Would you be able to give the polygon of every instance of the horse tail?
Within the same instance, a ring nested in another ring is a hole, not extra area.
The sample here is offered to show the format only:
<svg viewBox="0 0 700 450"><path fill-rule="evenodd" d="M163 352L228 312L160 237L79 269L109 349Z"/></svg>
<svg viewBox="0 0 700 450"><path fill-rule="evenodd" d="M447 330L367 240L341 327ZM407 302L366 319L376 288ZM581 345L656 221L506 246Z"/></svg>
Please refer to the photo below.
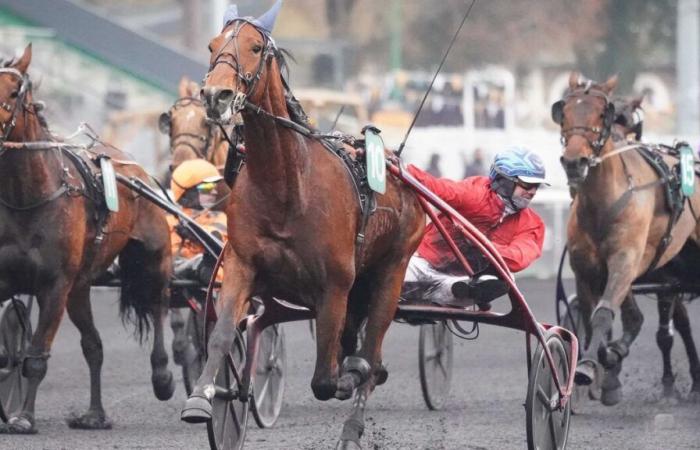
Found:
<svg viewBox="0 0 700 450"><path fill-rule="evenodd" d="M162 271L163 259L161 252L149 248L143 242L131 239L119 255L122 285L120 299L120 316L123 323L134 323L134 333L140 344L148 336L156 314L160 314L167 306L167 287L168 279L167 272Z"/></svg>

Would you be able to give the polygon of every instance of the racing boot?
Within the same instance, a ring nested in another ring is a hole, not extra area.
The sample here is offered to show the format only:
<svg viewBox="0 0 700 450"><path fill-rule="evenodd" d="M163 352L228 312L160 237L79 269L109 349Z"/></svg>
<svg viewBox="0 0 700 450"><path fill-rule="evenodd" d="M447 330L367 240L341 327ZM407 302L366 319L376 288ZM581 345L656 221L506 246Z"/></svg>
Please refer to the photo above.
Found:
<svg viewBox="0 0 700 450"><path fill-rule="evenodd" d="M485 274L472 279L465 277L465 279L454 282L451 287L452 294L459 300L466 299L471 299L481 310L486 311L491 309L491 301L508 293L509 289L508 284L493 275Z"/></svg>

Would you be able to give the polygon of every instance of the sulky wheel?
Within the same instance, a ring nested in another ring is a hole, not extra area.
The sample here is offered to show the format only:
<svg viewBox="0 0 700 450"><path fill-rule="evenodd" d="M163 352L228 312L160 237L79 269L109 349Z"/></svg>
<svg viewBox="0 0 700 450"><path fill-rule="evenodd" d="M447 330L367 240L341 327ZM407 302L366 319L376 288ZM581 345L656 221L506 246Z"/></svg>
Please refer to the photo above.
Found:
<svg viewBox="0 0 700 450"><path fill-rule="evenodd" d="M0 418L5 422L21 409L27 395L27 381L22 374L22 364L25 351L30 343L32 332L30 316L33 298L29 297L22 300L16 298L6 301L0 309Z"/></svg>
<svg viewBox="0 0 700 450"><path fill-rule="evenodd" d="M449 394L452 373L453 351L453 340L452 335L445 322L438 322L433 324L425 324L420 326L419 345L419 364L421 388L424 400L428 408L432 410L438 410L442 408Z"/></svg>
<svg viewBox="0 0 700 450"><path fill-rule="evenodd" d="M261 333L253 389L253 400L250 404L255 421L260 428L268 428L273 426L277 419L281 410L285 387L286 355L283 330L280 324L266 327Z"/></svg>
<svg viewBox="0 0 700 450"><path fill-rule="evenodd" d="M210 446L211 450L233 450L243 448L248 414L248 399L244 397L243 402L240 397L248 395L240 393L240 387L246 356L246 347L241 333L237 331L231 350L227 356L222 359L215 381L215 394L212 400L212 418L207 424Z"/></svg>
<svg viewBox="0 0 700 450"><path fill-rule="evenodd" d="M185 331L187 342L184 353L184 359L182 367L184 384L188 396L191 394L193 385L201 374L204 365L206 361L204 337L204 328L203 324L204 316L203 308L197 311L190 309Z"/></svg>
<svg viewBox="0 0 700 450"><path fill-rule="evenodd" d="M529 381L525 407L526 413L528 449L536 450L564 449L567 441L570 421L571 403L567 402L563 409L557 409L559 396L546 355L542 346L538 344L537 348L534 354L529 375ZM569 355L566 350L564 342L556 333L545 333L545 342L551 353L555 368L561 383L565 384L569 374Z"/></svg>
<svg viewBox="0 0 700 450"><path fill-rule="evenodd" d="M587 329L583 315L581 311L580 304L576 294L572 294L567 299L567 308L561 312L562 316L559 323L565 328L575 333L579 343L580 355L587 345L588 335ZM571 398L572 408L572 413L576 414L580 412L587 397L593 400L599 400L602 393L600 381L604 375L601 365L596 365L597 374L596 372L595 382L587 386L583 386L575 385Z"/></svg>

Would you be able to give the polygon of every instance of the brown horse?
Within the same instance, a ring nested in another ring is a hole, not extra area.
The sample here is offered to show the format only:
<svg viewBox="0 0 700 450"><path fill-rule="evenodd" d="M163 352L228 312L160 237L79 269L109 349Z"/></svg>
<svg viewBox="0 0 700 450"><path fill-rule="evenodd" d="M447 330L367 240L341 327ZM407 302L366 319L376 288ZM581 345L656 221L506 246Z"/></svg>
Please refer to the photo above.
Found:
<svg viewBox="0 0 700 450"><path fill-rule="evenodd" d="M179 84L179 98L167 112L161 114L159 118L159 129L170 137L170 150L172 155L171 172L185 160L200 158L207 160L223 171L228 150L228 144L218 126L207 117L206 109L199 95L200 87L194 82L183 76Z"/></svg>
<svg viewBox="0 0 700 450"><path fill-rule="evenodd" d="M90 405L86 414L69 420L69 427L102 429L111 427L101 402L101 368L103 359L102 344L93 320L90 302L91 282L119 255L123 277L120 308L124 319L134 318L138 335L142 338L152 325L154 329L154 344L151 356L153 389L160 400L171 398L174 388L173 377L167 366L168 358L163 341L162 318L166 311L171 261L168 229L164 214L152 204L119 185L119 213L108 212L78 167L80 163L55 141L33 101L31 85L27 72L31 59L31 44L18 61L7 63L0 71L0 123L4 141L29 143L51 141L47 146L15 148L5 145L0 146L0 281L0 299L7 299L16 294L35 295L39 306L38 322L22 363L22 373L27 379L27 396L21 411L13 413L3 431L18 433L36 433L34 414L37 390L47 371L47 362L53 341L65 310L80 332L82 349L90 371ZM88 150L93 155L105 154L113 159L116 171L124 175L147 179L147 175L138 165L125 161L127 156L114 148L95 146Z"/></svg>
<svg viewBox="0 0 700 450"><path fill-rule="evenodd" d="M675 379L671 364L671 351L673 343L673 327L677 330L683 341L689 361L690 374L694 380L700 373L700 362L690 326L687 310L683 302L684 293L660 292L656 294L658 300L659 326L656 336L657 344L662 354L663 368L662 383L664 396L675 395L674 385ZM643 126L641 111L643 95L632 97L614 97L615 119L612 131L612 138L617 148L641 141ZM636 281L640 283L648 282L669 285L694 282L696 277L692 270L700 261L700 248L693 242L688 240L680 252L669 263ZM623 334L618 343L618 347L625 355L641 328L643 317L633 296L629 295L621 307L621 316L623 327ZM605 404L614 404L620 400L619 380L608 372L603 384L605 394L602 399ZM691 397L698 397L700 393L698 382L691 390Z"/></svg>
<svg viewBox="0 0 700 450"><path fill-rule="evenodd" d="M577 73L572 73L565 98L552 106L552 117L561 127L565 150L561 159L570 185L578 192L572 206L568 229L568 245L571 252L571 266L576 277L576 288L584 317L590 325L589 344L577 369L576 380L578 384L589 384L594 381L596 360L608 369L603 385L603 404L615 404L621 399L621 385L618 379L622 361L641 326L641 316L630 292L631 282L657 267L662 267L681 250L688 239L697 243L700 236L697 213L700 207L700 190L696 179L695 194L684 201L685 207L675 221L670 217L665 197L665 185L638 147L616 147L612 138L616 114L611 94L617 82L616 76L601 84L581 79ZM615 312L621 309L625 332L620 340L607 342ZM693 379L693 392L700 390L700 370L688 347ZM678 159L663 154L665 164L672 167L678 163ZM671 241L663 240L671 224Z"/></svg>
<svg viewBox="0 0 700 450"><path fill-rule="evenodd" d="M282 298L314 310L316 317L317 360L311 386L316 399L349 398L358 385L353 416L346 423L342 439L343 445L358 445L362 432L365 402L375 384L382 382L385 374L381 365L381 343L395 313L405 271L410 257L417 247L424 228L424 215L415 195L397 180L389 177L385 195L376 195L376 207L366 226L362 244L362 215L357 193L341 158L311 134L297 132L304 127L291 122L285 95L289 95L280 71L284 64L282 54L259 21L235 18L210 42L211 64L202 92L211 117L224 119L240 110L243 118L247 157L246 167L237 180L227 210L230 239L224 253L225 277L219 299L222 309L210 340L206 366L183 410L182 418L190 423L210 420L214 377L223 355L230 349L236 326L247 312L250 298L256 295ZM366 337L358 355L354 355L358 325L367 316Z"/></svg>

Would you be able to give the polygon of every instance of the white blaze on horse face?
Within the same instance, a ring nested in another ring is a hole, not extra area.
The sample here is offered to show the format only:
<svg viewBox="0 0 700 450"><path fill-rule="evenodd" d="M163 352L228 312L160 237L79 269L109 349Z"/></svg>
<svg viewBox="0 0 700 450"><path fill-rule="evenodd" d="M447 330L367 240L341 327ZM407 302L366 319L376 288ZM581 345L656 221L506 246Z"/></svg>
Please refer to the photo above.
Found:
<svg viewBox="0 0 700 450"><path fill-rule="evenodd" d="M582 103L583 100L581 99L577 99L576 102L576 104L578 104Z"/></svg>
<svg viewBox="0 0 700 450"><path fill-rule="evenodd" d="M189 111L186 116L186 120L191 120L195 115L195 111Z"/></svg>
<svg viewBox="0 0 700 450"><path fill-rule="evenodd" d="M233 34L233 30L229 30L229 31L225 33L224 38L228 41L231 37Z"/></svg>

